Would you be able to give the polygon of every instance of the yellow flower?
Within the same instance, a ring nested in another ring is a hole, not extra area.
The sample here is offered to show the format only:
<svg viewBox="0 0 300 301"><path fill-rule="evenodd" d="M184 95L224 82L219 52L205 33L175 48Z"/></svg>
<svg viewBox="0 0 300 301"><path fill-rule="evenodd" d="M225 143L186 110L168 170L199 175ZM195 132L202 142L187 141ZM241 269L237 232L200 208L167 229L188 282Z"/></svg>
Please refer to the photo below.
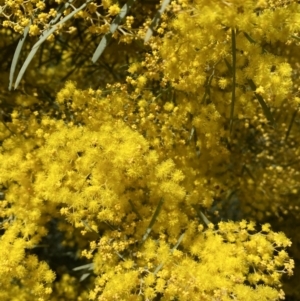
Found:
<svg viewBox="0 0 300 301"><path fill-rule="evenodd" d="M115 5L110 6L108 11L110 15L115 16L113 15L117 15L120 11L120 9L118 5L117 4L113 4Z"/></svg>
<svg viewBox="0 0 300 301"><path fill-rule="evenodd" d="M268 223L263 225L262 226L262 231L265 232L269 232L270 230L271 225Z"/></svg>
<svg viewBox="0 0 300 301"><path fill-rule="evenodd" d="M36 5L36 7L40 10L44 10L46 6L44 2L43 1L39 1Z"/></svg>
<svg viewBox="0 0 300 301"><path fill-rule="evenodd" d="M228 80L225 78L221 78L220 80L219 78L218 84L221 89L225 89L228 84Z"/></svg>
<svg viewBox="0 0 300 301"><path fill-rule="evenodd" d="M29 33L31 36L35 36L40 34L40 30L38 26L35 24L31 25L30 26Z"/></svg>
<svg viewBox="0 0 300 301"><path fill-rule="evenodd" d="M171 111L174 109L174 104L171 102L166 102L164 106L164 108L165 110L170 112Z"/></svg>
<svg viewBox="0 0 300 301"><path fill-rule="evenodd" d="M141 88L144 87L147 82L147 78L144 76L139 76L137 79L137 86Z"/></svg>

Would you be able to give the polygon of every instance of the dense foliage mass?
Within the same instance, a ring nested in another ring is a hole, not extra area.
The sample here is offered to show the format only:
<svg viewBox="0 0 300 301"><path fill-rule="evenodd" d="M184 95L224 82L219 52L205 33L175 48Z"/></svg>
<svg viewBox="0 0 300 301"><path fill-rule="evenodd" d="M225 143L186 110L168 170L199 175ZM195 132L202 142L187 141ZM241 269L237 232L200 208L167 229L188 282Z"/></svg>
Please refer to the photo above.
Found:
<svg viewBox="0 0 300 301"><path fill-rule="evenodd" d="M0 300L97 300L101 301L122 300L274 300L300 298L300 287L293 275L295 262L300 261L298 232L300 184L299 135L300 121L298 117L300 83L299 79L300 3L294 0L192 0L136 1L89 0L21 1L1 0L0 5L0 98L1 117L0 130Z"/></svg>

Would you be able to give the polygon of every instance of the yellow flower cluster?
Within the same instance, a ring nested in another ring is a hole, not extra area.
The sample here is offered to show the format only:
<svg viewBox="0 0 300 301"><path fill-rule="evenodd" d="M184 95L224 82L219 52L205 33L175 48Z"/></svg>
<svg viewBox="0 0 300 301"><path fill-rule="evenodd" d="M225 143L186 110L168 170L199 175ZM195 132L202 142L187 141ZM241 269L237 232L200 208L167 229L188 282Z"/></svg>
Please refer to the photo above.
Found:
<svg viewBox="0 0 300 301"><path fill-rule="evenodd" d="M112 3L112 1L103 0L101 4L97 3L97 1L79 1L71 5L65 1L56 1L48 4L44 1L17 1L5 0L0 11L0 18L3 18L2 25L7 28L9 28L18 33L23 33L26 27L29 26L29 34L32 36L38 36L49 29L52 25L56 26L56 35L69 28L69 32L72 27L68 19L64 19L68 15L75 14L75 18L83 20L87 25L91 33L100 33L102 27L112 22L112 18L120 13L120 7L118 3ZM61 26L54 25L59 21L61 21Z"/></svg>
<svg viewBox="0 0 300 301"><path fill-rule="evenodd" d="M27 293L44 300L60 286L60 281L53 289L49 285L54 279L54 273L42 262L36 262L36 269L30 268L26 261L38 260L27 253L47 235L47 222L54 218L67 221L75 229L82 230L72 238L82 242L81 254L93 262L93 273L97 276L88 291L82 292L82 296L89 294L89 299L110 300L126 299L139 300L141 294L150 300L162 293L165 299L198 300L199 294L207 299L236 297L251 301L258 294L261 300L266 300L271 296L275 301L281 295L280 282L282 273L292 274L293 264L284 250L291 242L281 233L273 233L266 224L260 233L255 233L254 223L221 223L215 228L211 223L206 231L197 219L196 199L186 192L190 190L189 182L174 160L167 159L155 150L143 136L129 126L130 122L123 116L118 117L122 111L129 120L131 115L129 110L124 112L124 105L130 106L130 99L120 98L121 93L125 93L125 86L106 97L99 91L77 89L74 83L68 82L56 97L63 120L32 114L25 119L15 114L11 127L16 133L24 125L25 131L5 139L1 148L1 160L6 163L1 166L1 183L7 187L6 200L2 204L1 218L6 221L1 225L5 231L1 238L3 247L1 276L7 279L6 289L8 296L16 289L20 289L17 283L11 282L11 275L16 275L23 283L36 279L37 287ZM89 243L84 237L92 231L98 237ZM167 103L165 112L172 115L175 109Z"/></svg>
<svg viewBox="0 0 300 301"><path fill-rule="evenodd" d="M70 19L59 26L52 38L61 37L51 50L46 47L33 62L35 68L29 69L25 82L37 87L11 97L17 105L0 124L0 188L6 195L0 203L0 300L11 300L13 295L19 300L156 300L278 300L284 298L281 281L282 274L293 275L294 263L285 250L292 244L282 232L273 232L267 223L258 232L254 222L216 222L228 213L237 220L239 215L262 221L267 216L293 213L298 218L299 205L299 122L297 118L299 103L299 81L298 44L300 6L297 1L179 0L171 2L150 40L144 48L137 42L119 49L116 42L112 42L102 61L92 70L86 57L81 61L79 53L89 54L93 46L80 42L92 39L92 34L106 34L115 16L121 12L121 4L114 1L78 1L71 5L65 1L46 2L40 1L6 1L0 14L6 18L2 25L20 33L29 25L29 34L38 37L61 12L51 6L60 5L64 7L60 20L73 14L77 25ZM56 248L72 247L74 257L87 260L89 271L83 277L88 277L83 285L64 268L58 269L56 282L54 269L35 255L43 239L55 239L50 226L54 221L58 225L56 231L64 236ZM147 4L137 3L113 37L129 44L139 37L144 37L155 9L151 1ZM61 78L70 66L78 83L69 80L57 93ZM75 34L65 46L64 30ZM50 63L38 69L39 62L50 57ZM215 212L210 224L204 213ZM99 74L101 64L107 73ZM52 53L58 57L56 63L51 57Z"/></svg>
<svg viewBox="0 0 300 301"><path fill-rule="evenodd" d="M294 263L288 257L287 253L277 249L290 245L290 241L283 235L270 231L267 226L263 226L262 231L253 235L254 224L243 221L239 223L219 223L218 228L213 226L203 232L196 222L191 223L182 237L181 247L179 251L176 244L172 249L164 240L164 236L160 236L158 240L148 239L140 250L135 250L134 245L126 244L121 238L122 234L116 232L114 242L109 244L109 237L102 237L96 247L97 251L94 257L95 272L100 274L95 281L96 287L89 297L94 301L99 295L99 300L116 300L120 298L134 300L139 300L138 293L150 300L162 295L165 300L175 299L184 300L199 300L199 296L205 300L216 298L229 299L234 297L239 300L255 300L259 295L260 300L277 300L285 295L280 288L280 280L282 273L290 273ZM111 256L113 249L116 253L125 250L128 245L128 257L119 259L117 255ZM115 266L114 270L110 269L111 265ZM284 265L284 270L280 269Z"/></svg>
<svg viewBox="0 0 300 301"><path fill-rule="evenodd" d="M246 98L243 106L239 106L238 112L242 115L250 117L253 110L251 103L252 93L244 94L244 89L250 89L248 79L253 80L256 86L261 88L261 93L269 105L278 107L283 101L292 88L291 74L292 70L289 64L280 57L275 55L270 48L271 44L288 40L292 42L292 35L300 30L300 22L296 21L300 13L298 4L294 2L289 5L280 5L275 9L270 6L262 8L256 1L245 1L241 4L237 1L208 1L204 0L191 3L187 1L179 1L182 6L190 8L181 11L170 27L170 36L164 40L164 44L161 48L162 57L165 58L164 67L164 75L176 88L186 92L198 93L207 97L207 90L210 90L210 100L214 102L218 108L225 115L229 113L228 109L221 107L228 104L229 91L219 91L218 86L224 90L227 85L226 81L231 83L233 61L231 52L235 52L236 78L236 97L238 106L238 100L242 95ZM233 32L235 36L235 45L232 44L232 36Z"/></svg>

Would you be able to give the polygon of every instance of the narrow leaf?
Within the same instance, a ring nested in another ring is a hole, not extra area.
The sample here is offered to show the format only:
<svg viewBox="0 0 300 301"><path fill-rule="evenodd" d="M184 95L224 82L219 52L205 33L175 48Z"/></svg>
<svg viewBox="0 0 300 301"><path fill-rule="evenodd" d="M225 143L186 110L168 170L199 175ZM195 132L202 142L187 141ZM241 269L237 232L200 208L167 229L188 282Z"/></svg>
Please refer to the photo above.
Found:
<svg viewBox="0 0 300 301"><path fill-rule="evenodd" d="M233 70L232 67L226 58L224 60L228 69L230 70L228 71L232 74L231 75L233 74Z"/></svg>
<svg viewBox="0 0 300 301"><path fill-rule="evenodd" d="M210 224L211 224L211 223L203 213L200 209L200 215L202 219L207 226Z"/></svg>
<svg viewBox="0 0 300 301"><path fill-rule="evenodd" d="M92 273L85 273L83 274L82 274L79 281L82 282L83 281L88 277L90 277L88 276Z"/></svg>
<svg viewBox="0 0 300 301"><path fill-rule="evenodd" d="M205 92L202 98L201 104L202 103L206 103L207 105L206 97L207 99L207 95L210 99L210 93L211 95L210 90L212 81L214 77L215 70L214 68L210 76L209 74L209 78L208 76L205 83Z"/></svg>
<svg viewBox="0 0 300 301"><path fill-rule="evenodd" d="M189 143L190 143L195 134L195 127L193 126L191 130L190 135L188 142Z"/></svg>
<svg viewBox="0 0 300 301"><path fill-rule="evenodd" d="M291 121L289 125L289 127L286 133L285 140L286 142L288 138L292 127L295 119L298 112L298 109L296 109L292 116Z"/></svg>
<svg viewBox="0 0 300 301"><path fill-rule="evenodd" d="M115 251L115 252L119 258L121 258L123 261L127 261L125 259L119 252Z"/></svg>
<svg viewBox="0 0 300 301"><path fill-rule="evenodd" d="M292 39L293 38L299 41L300 41L300 37L296 36L297 35L292 35Z"/></svg>
<svg viewBox="0 0 300 301"><path fill-rule="evenodd" d="M256 44L256 41L247 33L245 32L243 33L244 35L250 43L255 44Z"/></svg>
<svg viewBox="0 0 300 301"><path fill-rule="evenodd" d="M104 35L99 44L96 50L93 55L92 60L93 64L94 63L99 59L103 52L106 48L110 41L112 37L112 33L108 32L108 33Z"/></svg>
<svg viewBox="0 0 300 301"><path fill-rule="evenodd" d="M33 58L36 53L38 49L39 48L32 48L31 52L30 52L25 61L17 77L16 81L14 85L14 89L16 89L18 86L29 64Z"/></svg>
<svg viewBox="0 0 300 301"><path fill-rule="evenodd" d="M176 244L171 250L172 251L170 251L172 255L173 253L178 247L183 239L183 238L185 234L184 232L179 238ZM163 267L164 263L160 263L158 267L157 265L157 267L153 273L155 275L159 272L162 267Z"/></svg>
<svg viewBox="0 0 300 301"><path fill-rule="evenodd" d="M147 43L153 34L154 30L160 21L162 15L167 7L171 1L172 0L164 0L160 8L156 13L148 29L144 39L144 43Z"/></svg>
<svg viewBox="0 0 300 301"><path fill-rule="evenodd" d="M184 237L185 233L181 234L181 235L178 240L174 247L171 249L171 253L172 253L177 249Z"/></svg>
<svg viewBox="0 0 300 301"><path fill-rule="evenodd" d="M164 199L162 198L157 206L156 211L155 209L154 215L153 215L149 225L142 239L141 243L143 243L147 238L151 232L152 230L152 228L158 216L162 206L164 202Z"/></svg>
<svg viewBox="0 0 300 301"><path fill-rule="evenodd" d="M100 57L110 41L112 37L112 36L116 30L130 10L132 6L137 0L129 0L122 8L120 12L113 21L110 26L109 32L104 35L99 44L93 55L92 60L94 64Z"/></svg>
<svg viewBox="0 0 300 301"><path fill-rule="evenodd" d="M252 90L253 91L254 91L254 94L259 102L262 108L265 115L265 116L271 124L275 127L275 121L271 112L269 108L265 102L262 96L259 94L255 92L256 90L256 86L252 80L250 79L249 78L248 82Z"/></svg>
<svg viewBox="0 0 300 301"><path fill-rule="evenodd" d="M131 200L130 198L129 201L129 202L131 206L134 213L138 216L139 220L142 220L142 217L141 216L135 207L132 201Z"/></svg>
<svg viewBox="0 0 300 301"><path fill-rule="evenodd" d="M252 44L257 44L257 43L248 33L244 32L243 33L244 35L248 41ZM263 53L267 53L268 51L264 48L262 46L262 49Z"/></svg>
<svg viewBox="0 0 300 301"><path fill-rule="evenodd" d="M94 263L90 263L88 264L84 264L86 265L79 266L75 268L73 268L73 271L84 270L82 269L92 270L94 267Z"/></svg>
<svg viewBox="0 0 300 301"><path fill-rule="evenodd" d="M9 86L8 88L10 92L12 87L14 75L18 60L19 60L19 56L20 54L25 41L28 34L31 23L31 20L29 24L25 29L23 35L23 36L19 41L16 49L14 55L10 69L9 80Z"/></svg>

